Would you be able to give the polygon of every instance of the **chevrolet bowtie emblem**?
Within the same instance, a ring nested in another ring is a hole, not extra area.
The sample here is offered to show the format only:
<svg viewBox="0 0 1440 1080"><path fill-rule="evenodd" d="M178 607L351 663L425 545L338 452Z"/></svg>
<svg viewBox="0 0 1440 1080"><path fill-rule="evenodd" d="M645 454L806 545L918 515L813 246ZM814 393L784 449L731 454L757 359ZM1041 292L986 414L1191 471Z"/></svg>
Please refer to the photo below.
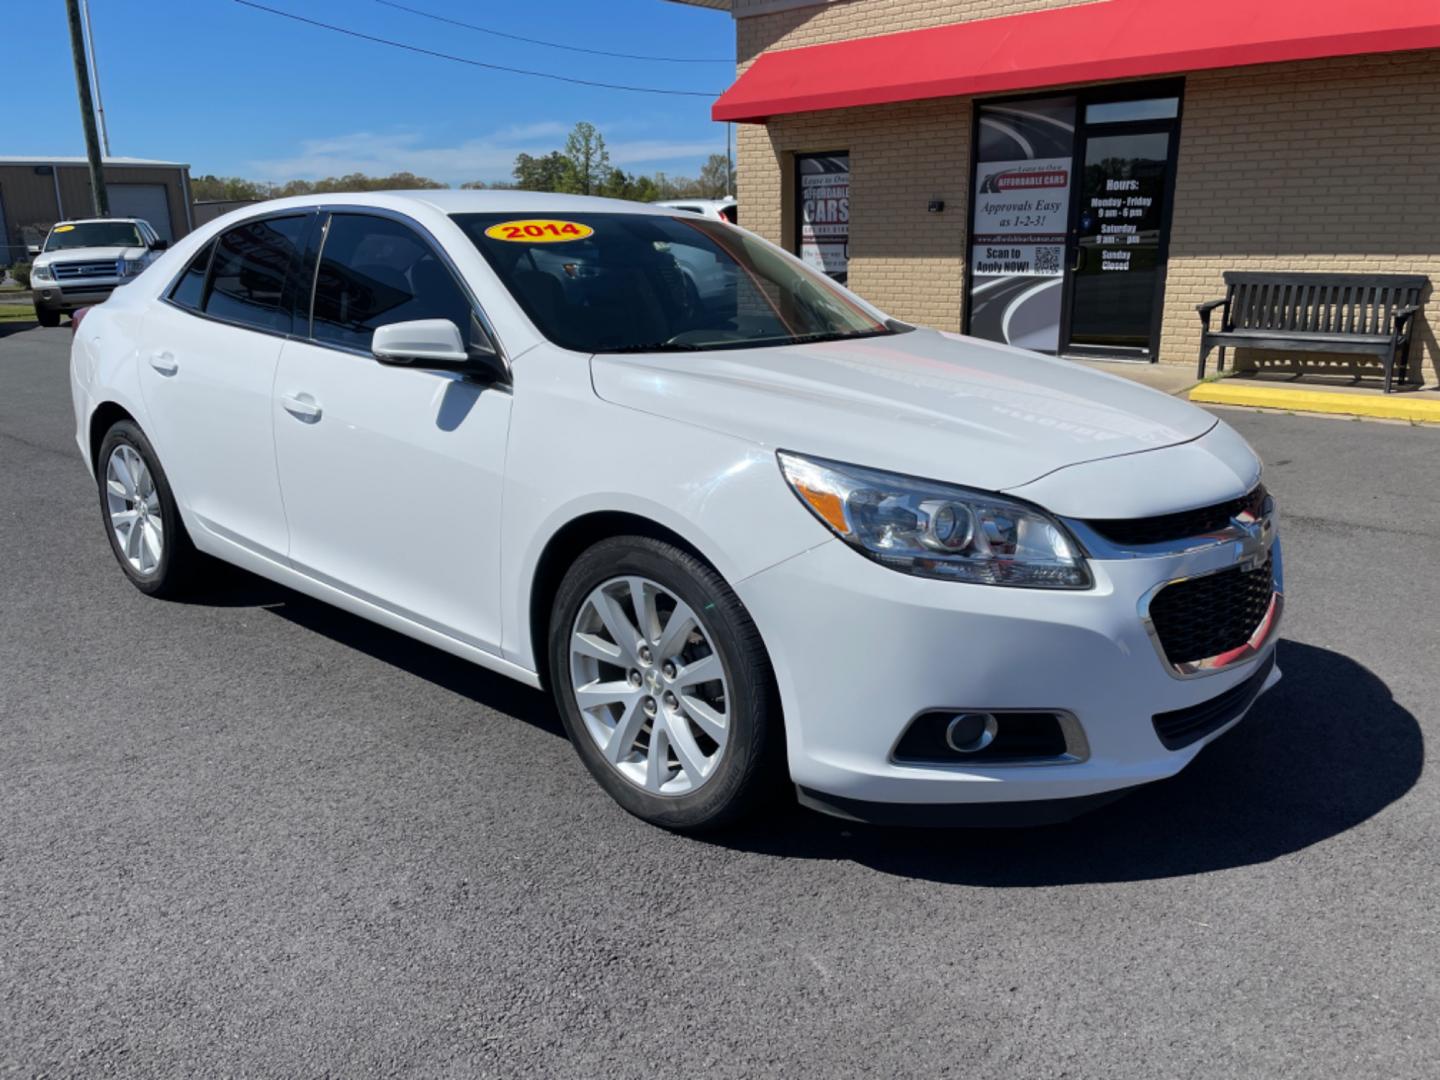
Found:
<svg viewBox="0 0 1440 1080"><path fill-rule="evenodd" d="M1249 520L1233 517L1231 524L1241 534L1235 543L1236 560L1242 569L1248 571L1257 569L1265 564L1273 539L1272 520L1267 516L1262 518Z"/></svg>

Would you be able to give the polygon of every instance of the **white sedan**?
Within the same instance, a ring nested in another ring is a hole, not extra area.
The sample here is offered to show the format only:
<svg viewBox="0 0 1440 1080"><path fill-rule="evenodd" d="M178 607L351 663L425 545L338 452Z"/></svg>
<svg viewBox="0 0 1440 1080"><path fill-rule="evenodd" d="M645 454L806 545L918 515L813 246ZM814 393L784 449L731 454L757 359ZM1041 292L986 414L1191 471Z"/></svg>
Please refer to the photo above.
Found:
<svg viewBox="0 0 1440 1080"><path fill-rule="evenodd" d="M105 531L123 572L145 593L171 597L196 584L212 558L235 564L530 685L549 687L584 765L625 809L670 829L712 828L753 810L788 779L807 805L857 820L938 823L1053 821L1180 770L1280 677L1273 656L1284 591L1273 507L1255 454L1228 426L1185 402L1059 360L901 323L746 230L671 210L605 200L514 192L430 192L290 198L240 210L193 233L82 321L73 342L72 377L78 447L95 475ZM723 302L698 303L682 268L703 258L730 276Z"/></svg>

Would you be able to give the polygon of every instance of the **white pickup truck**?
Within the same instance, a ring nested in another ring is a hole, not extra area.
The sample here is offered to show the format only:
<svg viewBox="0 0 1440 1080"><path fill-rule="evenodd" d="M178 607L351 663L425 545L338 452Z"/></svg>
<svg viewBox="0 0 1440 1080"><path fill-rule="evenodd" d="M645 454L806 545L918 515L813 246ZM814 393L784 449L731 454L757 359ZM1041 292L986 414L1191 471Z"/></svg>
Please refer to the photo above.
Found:
<svg viewBox="0 0 1440 1080"><path fill-rule="evenodd" d="M66 221L54 224L34 259L31 271L31 285L37 320L43 327L59 326L61 314L71 314L80 308L103 302L115 288L133 279L168 246L147 221L135 218L109 218Z"/></svg>

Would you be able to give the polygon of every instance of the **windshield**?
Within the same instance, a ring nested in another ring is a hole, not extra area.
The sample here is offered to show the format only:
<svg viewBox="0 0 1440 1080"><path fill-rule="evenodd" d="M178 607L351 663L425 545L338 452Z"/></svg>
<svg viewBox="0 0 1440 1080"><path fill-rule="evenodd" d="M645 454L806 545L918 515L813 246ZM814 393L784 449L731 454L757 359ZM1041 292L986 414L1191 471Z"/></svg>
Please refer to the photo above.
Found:
<svg viewBox="0 0 1440 1080"><path fill-rule="evenodd" d="M887 325L837 289L827 279L726 223L689 216L579 212L558 218L512 214L462 214L454 216L537 327L552 343L587 353L757 347L893 333Z"/></svg>
<svg viewBox="0 0 1440 1080"><path fill-rule="evenodd" d="M108 247L142 247L146 246L135 223L121 221L100 221L57 225L50 232L44 247L46 252L75 248Z"/></svg>

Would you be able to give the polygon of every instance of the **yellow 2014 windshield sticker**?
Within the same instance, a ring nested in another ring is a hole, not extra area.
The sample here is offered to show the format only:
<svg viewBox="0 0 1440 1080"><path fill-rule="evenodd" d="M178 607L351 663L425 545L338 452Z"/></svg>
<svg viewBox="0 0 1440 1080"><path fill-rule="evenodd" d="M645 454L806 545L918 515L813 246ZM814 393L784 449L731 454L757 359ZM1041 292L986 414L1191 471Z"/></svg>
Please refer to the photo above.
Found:
<svg viewBox="0 0 1440 1080"><path fill-rule="evenodd" d="M496 240L526 243L554 243L578 240L591 236L595 230L589 226L579 222L551 219L526 219L499 223L486 229L485 236Z"/></svg>
<svg viewBox="0 0 1440 1080"><path fill-rule="evenodd" d="M74 225L70 225L59 225L54 227L53 231L57 233L72 231L75 227Z"/></svg>

